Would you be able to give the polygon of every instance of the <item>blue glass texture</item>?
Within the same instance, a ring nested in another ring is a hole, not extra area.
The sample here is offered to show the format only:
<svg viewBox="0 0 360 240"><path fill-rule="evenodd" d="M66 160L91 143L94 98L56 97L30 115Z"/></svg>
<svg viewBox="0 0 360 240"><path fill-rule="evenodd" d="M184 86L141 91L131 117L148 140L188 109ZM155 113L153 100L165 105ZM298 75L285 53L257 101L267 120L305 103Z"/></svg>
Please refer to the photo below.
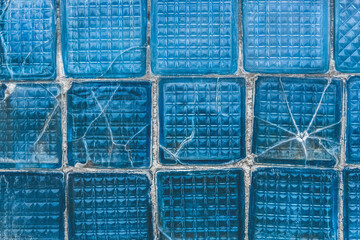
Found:
<svg viewBox="0 0 360 240"><path fill-rule="evenodd" d="M158 228L161 239L244 239L244 223L245 213L243 171L238 169L227 170L160 172L157 173L158 194L158 205L159 217Z"/></svg>
<svg viewBox="0 0 360 240"><path fill-rule="evenodd" d="M56 75L56 0L0 0L0 79L5 80L32 80L55 79Z"/></svg>
<svg viewBox="0 0 360 240"><path fill-rule="evenodd" d="M252 184L250 188L249 238L249 240L256 240L275 239L279 240L300 239L337 239L337 233L338 183L339 179L338 174L335 170L328 170L297 168L258 168L252 175Z"/></svg>
<svg viewBox="0 0 360 240"><path fill-rule="evenodd" d="M161 79L159 85L159 105L160 127L160 161L165 164L222 164L240 160L245 157L246 152L245 145L245 81L241 78L175 78L169 78L167 79Z"/></svg>
<svg viewBox="0 0 360 240"><path fill-rule="evenodd" d="M62 30L62 52L66 77L83 78L104 78L135 77L145 75L146 69L146 52L147 44L146 39L147 17L147 0L62 0L61 10Z"/></svg>
<svg viewBox="0 0 360 240"><path fill-rule="evenodd" d="M237 70L238 56L238 0L152 0L151 5L151 68L153 73L157 74L166 75L217 74L229 74L233 73Z"/></svg>
<svg viewBox="0 0 360 240"><path fill-rule="evenodd" d="M343 173L344 179L344 193L343 197L344 205L343 211L344 219L343 223L344 227L344 239L349 240L360 240L360 226L359 221L360 223L360 169L353 169L345 168Z"/></svg>
<svg viewBox="0 0 360 240"><path fill-rule="evenodd" d="M64 213L65 205L64 200L65 196L64 189L64 178L62 173L48 172L0 172L0 239L22 240L27 239L35 240L64 239Z"/></svg>
<svg viewBox="0 0 360 240"><path fill-rule="evenodd" d="M351 163L360 163L360 77L353 77L348 80L347 85L347 149L346 153L347 157L346 162Z"/></svg>
<svg viewBox="0 0 360 240"><path fill-rule="evenodd" d="M73 166L78 163L98 167L149 167L150 163L151 121L151 83L147 81L122 82L101 82L73 83L71 88L68 92L68 159L69 165Z"/></svg>
<svg viewBox="0 0 360 240"><path fill-rule="evenodd" d="M330 1L320 0L244 0L242 9L243 17L243 41L244 69L249 72L266 73L287 73L292 74L315 73L323 73L327 71L329 67L330 25Z"/></svg>
<svg viewBox="0 0 360 240"><path fill-rule="evenodd" d="M146 175L115 173L70 173L68 177L68 196L69 238L74 240L81 239L93 240L104 239L139 239L137 240L153 239L152 220L150 197L150 182Z"/></svg>
<svg viewBox="0 0 360 240"><path fill-rule="evenodd" d="M0 84L0 168L61 168L62 160L61 102L60 104L61 92L60 86L56 84L12 84Z"/></svg>
<svg viewBox="0 0 360 240"><path fill-rule="evenodd" d="M343 92L342 81L337 79L297 78L259 77L255 84L255 98L252 152L258 155L255 159L256 162L305 165L326 166L334 166L340 157L340 145L342 114L342 98Z"/></svg>
<svg viewBox="0 0 360 240"><path fill-rule="evenodd" d="M360 71L360 60L359 41L360 29L359 25L360 21L360 2L356 0L335 0L335 33L334 54L335 66L338 71L344 72L359 73Z"/></svg>

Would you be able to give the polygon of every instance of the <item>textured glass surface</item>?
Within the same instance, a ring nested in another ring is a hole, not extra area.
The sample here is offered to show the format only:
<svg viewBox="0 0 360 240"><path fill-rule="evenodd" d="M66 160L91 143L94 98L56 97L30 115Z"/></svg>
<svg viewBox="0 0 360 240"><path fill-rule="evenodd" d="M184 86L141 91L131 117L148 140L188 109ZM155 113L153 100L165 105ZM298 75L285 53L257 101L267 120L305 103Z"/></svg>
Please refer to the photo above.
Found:
<svg viewBox="0 0 360 240"><path fill-rule="evenodd" d="M147 4L145 0L62 0L62 45L65 74L69 77L84 78L101 78L132 77L145 75L146 67L146 48Z"/></svg>
<svg viewBox="0 0 360 240"><path fill-rule="evenodd" d="M55 24L56 10L56 0L0 0L0 79L26 80L55 79L56 71L56 28Z"/></svg>
<svg viewBox="0 0 360 240"><path fill-rule="evenodd" d="M193 171L159 172L157 175L158 191L158 204L159 218L158 229L160 232L160 239L243 239L244 235L244 191L243 174L241 170L231 169L233 170L205 171Z"/></svg>
<svg viewBox="0 0 360 240"><path fill-rule="evenodd" d="M132 82L99 82L73 83L71 88L68 92L68 163L73 166L77 163L86 164L90 166L107 167L148 167L150 164L151 101L151 83L146 81Z"/></svg>
<svg viewBox="0 0 360 240"><path fill-rule="evenodd" d="M338 80L308 78L304 79L275 77L259 77L255 84L254 126L252 152L258 155L254 161L270 163L333 166L338 160L340 156L340 143L342 112L342 81Z"/></svg>
<svg viewBox="0 0 360 240"><path fill-rule="evenodd" d="M262 239L275 239L279 240L300 239L336 239L337 234L338 180L338 173L333 170L325 170L285 168L261 168L252 173L252 183L250 191L249 237L249 240Z"/></svg>
<svg viewBox="0 0 360 240"><path fill-rule="evenodd" d="M154 74L172 75L207 74L215 73L220 74L229 74L233 73L237 70L238 52L237 42L238 40L238 0L151 0L151 67Z"/></svg>
<svg viewBox="0 0 360 240"><path fill-rule="evenodd" d="M152 218L150 200L150 185L149 180L146 175L114 173L71 173L69 176L68 195L69 235L69 239L85 239L89 240L106 239L137 239L142 240L149 239L153 239L152 226Z"/></svg>
<svg viewBox="0 0 360 240"><path fill-rule="evenodd" d="M360 240L360 169L350 169L346 168L344 171L344 193L343 197L344 203L344 210L343 208L344 216L344 239L351 240Z"/></svg>
<svg viewBox="0 0 360 240"><path fill-rule="evenodd" d="M233 161L237 161L245 156L245 83L244 79L238 78L184 78L180 79L176 78L169 78L167 79L162 79L159 84L159 104L160 126L160 161L166 164L172 164L176 163L185 164L216 164L227 163Z"/></svg>
<svg viewBox="0 0 360 240"><path fill-rule="evenodd" d="M359 39L360 31L360 2L357 0L335 0L335 35L334 54L335 66L338 71L345 72L360 72L360 53L359 49L360 45Z"/></svg>
<svg viewBox="0 0 360 240"><path fill-rule="evenodd" d="M0 168L57 168L61 166L62 156L61 105L60 100L61 94L60 87L55 84L1 84L0 90Z"/></svg>
<svg viewBox="0 0 360 240"><path fill-rule="evenodd" d="M346 150L347 157L346 161L350 163L360 163L360 77L353 77L348 80L347 85L347 152Z"/></svg>
<svg viewBox="0 0 360 240"><path fill-rule="evenodd" d="M9 239L18 240L28 239L35 240L64 239L64 196L65 198L64 190L63 173L47 172L40 173L30 172L0 172L0 238L5 240Z"/></svg>
<svg viewBox="0 0 360 240"><path fill-rule="evenodd" d="M329 62L330 30L330 1L324 0L243 0L243 41L244 69L249 72L272 73L322 73L327 71Z"/></svg>

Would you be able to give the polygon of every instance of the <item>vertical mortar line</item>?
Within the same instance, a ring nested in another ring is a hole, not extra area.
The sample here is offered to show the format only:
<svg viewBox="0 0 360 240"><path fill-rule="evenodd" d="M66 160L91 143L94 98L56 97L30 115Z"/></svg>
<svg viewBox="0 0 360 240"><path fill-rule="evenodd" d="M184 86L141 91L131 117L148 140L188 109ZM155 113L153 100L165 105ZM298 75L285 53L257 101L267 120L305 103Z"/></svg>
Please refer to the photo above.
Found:
<svg viewBox="0 0 360 240"><path fill-rule="evenodd" d="M151 29L150 17L151 11L150 13L151 7L151 0L147 0L147 21L146 38L146 77L150 76L151 74L151 62L150 47Z"/></svg>
<svg viewBox="0 0 360 240"><path fill-rule="evenodd" d="M330 52L329 57L329 71L327 72L331 73L336 72L335 68L334 55L334 18L334 0L330 0L330 11L329 15L330 21L329 25L330 37L329 48Z"/></svg>
<svg viewBox="0 0 360 240"><path fill-rule="evenodd" d="M244 73L243 67L243 53L242 55L243 44L242 40L243 34L242 13L242 1L244 0L237 0L238 2L238 66L237 73L239 74Z"/></svg>

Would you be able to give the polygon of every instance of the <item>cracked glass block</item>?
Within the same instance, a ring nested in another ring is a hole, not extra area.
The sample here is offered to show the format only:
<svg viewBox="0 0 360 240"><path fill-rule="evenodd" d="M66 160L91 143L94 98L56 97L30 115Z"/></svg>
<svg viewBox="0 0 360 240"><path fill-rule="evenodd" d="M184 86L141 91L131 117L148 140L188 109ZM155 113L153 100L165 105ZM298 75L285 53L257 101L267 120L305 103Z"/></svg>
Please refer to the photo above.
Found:
<svg viewBox="0 0 360 240"><path fill-rule="evenodd" d="M60 104L61 92L60 86L56 84L20 84L9 83L9 84L0 84L0 168L61 168L62 159L61 102Z"/></svg>
<svg viewBox="0 0 360 240"><path fill-rule="evenodd" d="M237 71L238 53L238 0L151 0L151 68L153 73L165 75L217 74L231 74Z"/></svg>
<svg viewBox="0 0 360 240"><path fill-rule="evenodd" d="M7 80L32 80L55 79L56 75L56 0L0 0L0 16L1 20L0 27L0 79Z"/></svg>
<svg viewBox="0 0 360 240"><path fill-rule="evenodd" d="M137 239L141 240L148 239L153 239L152 217L150 197L150 183L147 175L118 173L70 173L68 179L68 195L69 239L94 239Z"/></svg>
<svg viewBox="0 0 360 240"><path fill-rule="evenodd" d="M239 169L228 170L161 172L157 172L158 196L158 204L159 218L158 227L160 239L244 239L244 223L245 213L243 172Z"/></svg>
<svg viewBox="0 0 360 240"><path fill-rule="evenodd" d="M337 235L338 197L338 183L339 179L337 171L331 170L326 170L303 168L258 168L252 175L252 184L250 188L249 240L266 239L288 240L291 239L336 239Z"/></svg>
<svg viewBox="0 0 360 240"><path fill-rule="evenodd" d="M360 2L356 0L335 0L335 26L334 49L334 54L335 66L338 71L345 72L360 72L360 60L359 43L360 29L359 25L360 21Z"/></svg>
<svg viewBox="0 0 360 240"><path fill-rule="evenodd" d="M147 0L89 0L85 1L81 0L62 0L61 12L62 16L62 53L63 57L65 74L67 77L82 78L107 78L130 77L136 77L145 75L146 69L146 52L147 44L146 39L147 17Z"/></svg>
<svg viewBox="0 0 360 240"><path fill-rule="evenodd" d="M329 67L330 23L330 1L318 0L278 0L274 1L266 0L244 0L242 9L243 17L243 43L244 69L249 72L266 73L287 73L291 74L316 73L323 73L327 71Z"/></svg>
<svg viewBox="0 0 360 240"><path fill-rule="evenodd" d="M184 78L180 79L176 78L160 79L159 88L160 144L160 161L165 164L220 164L238 161L245 157L246 152L245 145L245 81L241 78Z"/></svg>
<svg viewBox="0 0 360 240"><path fill-rule="evenodd" d="M360 77L351 77L347 82L347 141L347 148L346 155L347 157L346 162L351 163L360 163L360 117L359 119L360 113Z"/></svg>
<svg viewBox="0 0 360 240"><path fill-rule="evenodd" d="M64 181L62 173L48 172L37 173L33 172L0 172L0 239L30 239L34 240L57 239L64 239L64 210L65 206L64 201L65 196L64 189Z"/></svg>
<svg viewBox="0 0 360 240"><path fill-rule="evenodd" d="M340 144L342 113L342 81L337 79L303 78L259 77L255 84L255 99L254 112L253 141L252 150L256 155L255 162L307 165L324 166L334 166L340 157Z"/></svg>
<svg viewBox="0 0 360 240"><path fill-rule="evenodd" d="M101 82L73 83L71 88L68 92L68 161L70 166L105 167L150 167L151 117L151 84L149 81L115 82L107 82Z"/></svg>
<svg viewBox="0 0 360 240"><path fill-rule="evenodd" d="M344 218L343 222L344 228L344 239L359 240L360 238L360 169L353 169L345 168L343 173L344 179L344 193L343 197L344 203L343 214Z"/></svg>

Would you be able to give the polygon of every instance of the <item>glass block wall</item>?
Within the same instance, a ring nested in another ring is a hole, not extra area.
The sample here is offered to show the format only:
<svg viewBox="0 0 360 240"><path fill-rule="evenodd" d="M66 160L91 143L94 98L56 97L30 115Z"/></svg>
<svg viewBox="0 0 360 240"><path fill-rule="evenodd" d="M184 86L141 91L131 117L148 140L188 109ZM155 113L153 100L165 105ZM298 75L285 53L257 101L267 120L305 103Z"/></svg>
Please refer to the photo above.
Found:
<svg viewBox="0 0 360 240"><path fill-rule="evenodd" d="M249 240L266 239L360 239L360 1L354 0L70 0L0 0L0 239L245 239Z"/></svg>

